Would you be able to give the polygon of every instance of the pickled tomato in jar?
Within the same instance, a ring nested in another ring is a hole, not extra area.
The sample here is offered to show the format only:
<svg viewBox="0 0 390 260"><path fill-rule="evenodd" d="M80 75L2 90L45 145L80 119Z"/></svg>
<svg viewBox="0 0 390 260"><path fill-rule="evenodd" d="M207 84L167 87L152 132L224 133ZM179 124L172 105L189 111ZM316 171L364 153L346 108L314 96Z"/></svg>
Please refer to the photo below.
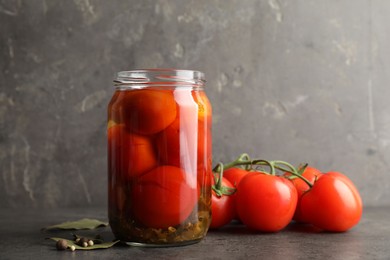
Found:
<svg viewBox="0 0 390 260"><path fill-rule="evenodd" d="M151 69L119 72L115 82L116 89L108 107L108 124L107 128L108 148L108 184L109 220L112 231L117 238L131 245L142 246L170 246L190 244L200 241L206 234L210 223L211 209L211 119L211 105L204 91L205 82L203 73L197 71L164 69Z"/></svg>

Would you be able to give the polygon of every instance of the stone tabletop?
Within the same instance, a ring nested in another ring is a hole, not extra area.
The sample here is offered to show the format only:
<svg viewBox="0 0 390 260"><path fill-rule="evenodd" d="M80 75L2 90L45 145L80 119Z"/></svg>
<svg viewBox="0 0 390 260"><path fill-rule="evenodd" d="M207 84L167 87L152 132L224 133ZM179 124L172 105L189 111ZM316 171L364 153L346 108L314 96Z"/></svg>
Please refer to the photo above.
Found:
<svg viewBox="0 0 390 260"><path fill-rule="evenodd" d="M346 233L332 233L318 232L307 226L292 224L279 233L270 234L253 232L238 223L234 223L218 231L210 231L204 240L196 244L182 247L162 248L138 248L119 246L105 250L83 251L56 251L53 241L45 240L45 237L68 236L72 233L68 231L42 232L41 228L50 225L86 217L95 218L106 220L106 210L102 208L81 208L42 210L12 209L6 210L2 209L0 216L2 222L0 226L0 259L117 259L121 258L132 259L271 259L364 259L390 259L390 222L388 218L390 212L390 208L383 207L365 208L362 219L358 226ZM92 232L102 233L104 237L110 238L111 234L109 228L103 228Z"/></svg>

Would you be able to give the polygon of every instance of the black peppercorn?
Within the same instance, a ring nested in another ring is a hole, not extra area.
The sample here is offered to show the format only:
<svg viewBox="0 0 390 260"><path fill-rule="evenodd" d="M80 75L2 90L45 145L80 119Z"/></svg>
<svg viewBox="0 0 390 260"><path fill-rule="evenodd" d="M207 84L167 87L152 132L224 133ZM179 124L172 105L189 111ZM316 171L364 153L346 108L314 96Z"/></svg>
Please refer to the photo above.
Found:
<svg viewBox="0 0 390 260"><path fill-rule="evenodd" d="M84 237L80 238L80 239L78 243L78 245L82 246L83 247L87 247L88 245L88 239Z"/></svg>

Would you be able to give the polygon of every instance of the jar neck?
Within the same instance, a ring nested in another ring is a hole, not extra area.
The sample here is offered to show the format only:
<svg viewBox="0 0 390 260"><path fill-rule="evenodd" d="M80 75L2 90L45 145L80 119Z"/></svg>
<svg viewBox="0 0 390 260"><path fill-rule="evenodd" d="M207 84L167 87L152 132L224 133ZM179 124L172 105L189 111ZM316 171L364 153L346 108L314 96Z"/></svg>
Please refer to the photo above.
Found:
<svg viewBox="0 0 390 260"><path fill-rule="evenodd" d="M161 86L174 87L181 86L188 87L203 88L205 84L205 78L204 73L198 71L188 70L166 69L144 69L140 70L123 71L118 72L115 81L114 79L115 86L124 87L136 87L138 88L154 86L163 87Z"/></svg>

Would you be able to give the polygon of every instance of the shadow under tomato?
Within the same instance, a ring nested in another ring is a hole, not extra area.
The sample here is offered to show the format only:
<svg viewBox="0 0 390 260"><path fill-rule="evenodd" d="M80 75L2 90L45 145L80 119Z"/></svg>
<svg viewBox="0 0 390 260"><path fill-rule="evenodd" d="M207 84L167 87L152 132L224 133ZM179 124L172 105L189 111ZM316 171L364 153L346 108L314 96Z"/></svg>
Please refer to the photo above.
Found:
<svg viewBox="0 0 390 260"><path fill-rule="evenodd" d="M309 224L293 222L287 226L285 230L292 231L290 232L305 233L321 233L323 232L321 229L317 228L310 224Z"/></svg>
<svg viewBox="0 0 390 260"><path fill-rule="evenodd" d="M247 228L242 222L235 220L234 220L230 223L229 224L217 229L211 229L210 228L209 233L222 234L228 234L241 235L260 234L274 234L272 233L265 232L261 232L251 229Z"/></svg>
<svg viewBox="0 0 390 260"><path fill-rule="evenodd" d="M278 232L263 232L255 230L248 228L242 223L239 221L235 220L233 221L227 225L218 229L210 229L209 231L210 233L227 234L256 234L269 235L276 234L282 232L286 232L305 233L309 233L313 234L318 233L329 233L331 234L335 232L327 232L308 224L292 222L285 228L282 230Z"/></svg>

